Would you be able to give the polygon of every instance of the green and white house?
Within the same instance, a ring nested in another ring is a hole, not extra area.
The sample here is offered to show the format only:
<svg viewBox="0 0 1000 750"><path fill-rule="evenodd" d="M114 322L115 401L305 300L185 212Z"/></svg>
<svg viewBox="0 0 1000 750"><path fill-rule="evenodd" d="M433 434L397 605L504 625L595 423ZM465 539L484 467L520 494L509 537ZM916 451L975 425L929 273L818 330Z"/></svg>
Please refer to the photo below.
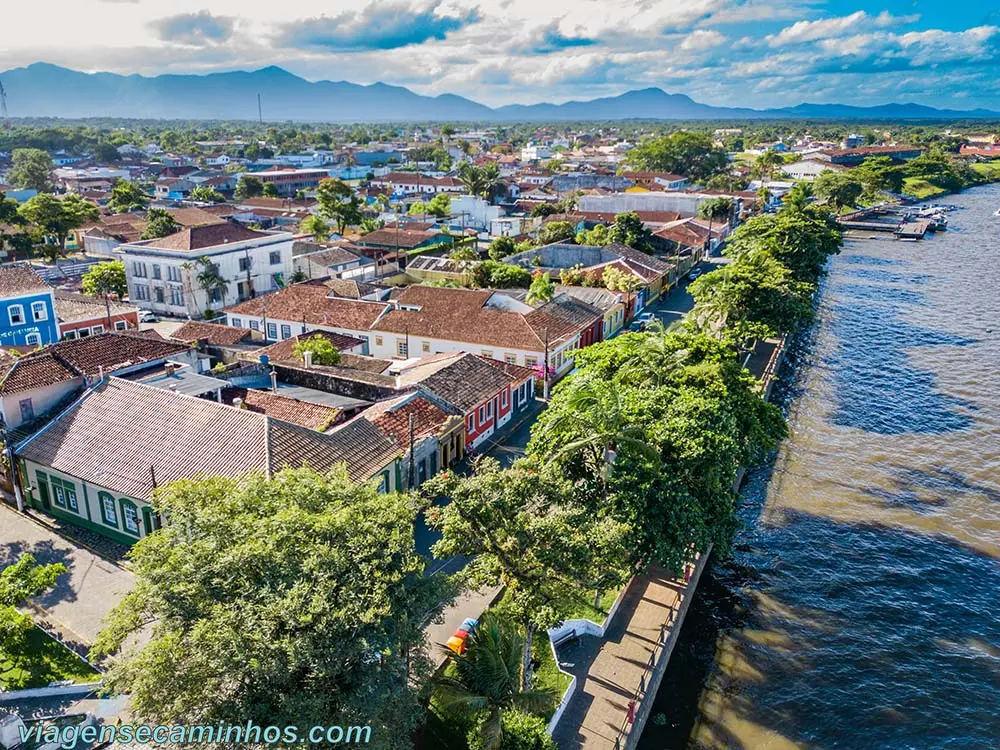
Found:
<svg viewBox="0 0 1000 750"><path fill-rule="evenodd" d="M30 506L128 545L157 529L161 523L150 502L156 488L175 480L211 476L240 477L256 471L268 475L285 467L306 464L321 472L343 463L354 481L377 481L384 492L400 488L400 448L365 419L355 419L333 432L321 433L250 411L113 377L96 384L34 435L15 445L14 452L25 500Z"/></svg>

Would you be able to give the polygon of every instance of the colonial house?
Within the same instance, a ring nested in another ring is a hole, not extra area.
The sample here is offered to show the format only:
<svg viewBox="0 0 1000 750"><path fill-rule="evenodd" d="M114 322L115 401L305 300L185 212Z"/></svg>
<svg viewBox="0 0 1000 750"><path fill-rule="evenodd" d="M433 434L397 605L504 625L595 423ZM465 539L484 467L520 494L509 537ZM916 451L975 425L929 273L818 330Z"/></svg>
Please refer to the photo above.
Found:
<svg viewBox="0 0 1000 750"><path fill-rule="evenodd" d="M655 190L680 190L686 188L688 184L688 178L676 174L661 172L639 171L624 172L622 176L634 185Z"/></svg>
<svg viewBox="0 0 1000 750"><path fill-rule="evenodd" d="M453 236L437 231L424 231L405 229L394 227L385 227L361 236L356 244L363 249L368 249L399 254L422 249L452 244L454 240Z"/></svg>
<svg viewBox="0 0 1000 750"><path fill-rule="evenodd" d="M471 354L455 353L406 361L393 366L387 372L397 375L399 387L417 386L451 407L464 418L466 451L475 450L500 428L510 422L514 415L524 410L533 398L534 371L528 368L496 362Z"/></svg>
<svg viewBox="0 0 1000 750"><path fill-rule="evenodd" d="M307 279L315 279L338 276L344 272L359 268L371 262L363 254L363 249L353 245L329 245L303 241L296 241L293 245L293 260L294 272L301 272Z"/></svg>
<svg viewBox="0 0 1000 750"><path fill-rule="evenodd" d="M206 309L223 306L283 287L291 272L293 235L286 232L258 232L227 221L188 228L163 238L135 242L120 246L125 265L130 299L140 307L165 315L195 318L200 317ZM210 270L209 265L214 266L218 280L214 285L198 279Z"/></svg>
<svg viewBox="0 0 1000 750"><path fill-rule="evenodd" d="M65 339L83 338L110 330L121 331L138 329L138 308L116 300L103 300L85 295L59 290L54 291L55 306L60 338Z"/></svg>
<svg viewBox="0 0 1000 750"><path fill-rule="evenodd" d="M59 337L55 307L54 291L28 263L15 263L0 265L0 345L37 347L56 342Z"/></svg>
<svg viewBox="0 0 1000 750"><path fill-rule="evenodd" d="M291 197L301 190L309 190L317 188L322 181L329 178L329 171L325 169L288 169L275 168L253 173L264 185L273 185L277 191L279 196Z"/></svg>
<svg viewBox="0 0 1000 750"><path fill-rule="evenodd" d="M196 352L189 346L134 333L106 333L60 342L18 358L5 361L3 374L0 380L0 416L6 429L20 428L43 417L73 394L97 378L113 374L126 375L173 362L190 365L200 371L201 361Z"/></svg>
<svg viewBox="0 0 1000 750"><path fill-rule="evenodd" d="M125 544L133 543L164 524L149 502L154 489L172 481L207 476L239 478L254 472L269 476L283 468L306 464L319 471L325 471L344 463L351 479L358 482L376 481L381 491L394 491L399 485L399 448L368 421L359 418L328 434L305 428L260 413L117 378L107 378L97 384L35 434L15 445L14 456L27 505Z"/></svg>
<svg viewBox="0 0 1000 750"><path fill-rule="evenodd" d="M452 409L435 402L435 398L428 393L419 389L394 398L378 402L362 412L361 416L369 421L398 445L403 452L401 459L402 486L407 489L418 487L439 471L447 469L464 456L465 438L463 418Z"/></svg>
<svg viewBox="0 0 1000 750"><path fill-rule="evenodd" d="M418 172L391 172L371 181L372 186L390 189L394 194L405 195L414 194L461 193L465 192L464 186L453 177L435 177L424 175Z"/></svg>

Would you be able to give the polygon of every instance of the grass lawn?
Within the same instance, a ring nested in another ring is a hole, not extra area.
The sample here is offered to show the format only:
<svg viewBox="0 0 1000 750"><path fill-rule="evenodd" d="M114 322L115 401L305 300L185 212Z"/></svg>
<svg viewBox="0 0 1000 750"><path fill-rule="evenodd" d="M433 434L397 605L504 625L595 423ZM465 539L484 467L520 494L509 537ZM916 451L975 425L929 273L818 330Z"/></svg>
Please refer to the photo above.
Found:
<svg viewBox="0 0 1000 750"><path fill-rule="evenodd" d="M921 178L908 177L904 179L903 189L903 193L910 195L922 200L937 197L948 192L946 189L938 187Z"/></svg>
<svg viewBox="0 0 1000 750"><path fill-rule="evenodd" d="M26 636L23 647L19 652L0 654L0 689L11 690L44 687L55 681L71 680L80 684L99 680L99 674L75 654L35 626Z"/></svg>
<svg viewBox="0 0 1000 750"><path fill-rule="evenodd" d="M1000 160L993 160L993 161L981 163L975 163L971 165L972 169L985 177L989 180L995 182L1000 181Z"/></svg>
<svg viewBox="0 0 1000 750"><path fill-rule="evenodd" d="M536 673L538 688L550 688L557 697L552 705L543 713L543 718L547 721L551 718L562 697L572 680L571 676L559 671L558 666L553 654L549 639L546 633L541 633L534 638L532 645L533 656L537 665L535 675Z"/></svg>

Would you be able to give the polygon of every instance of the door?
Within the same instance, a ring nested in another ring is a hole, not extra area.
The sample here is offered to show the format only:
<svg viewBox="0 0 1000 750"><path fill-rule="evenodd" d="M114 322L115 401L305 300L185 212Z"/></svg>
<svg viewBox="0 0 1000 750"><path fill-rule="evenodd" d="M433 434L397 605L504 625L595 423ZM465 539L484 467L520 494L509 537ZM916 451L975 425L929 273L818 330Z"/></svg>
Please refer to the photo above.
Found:
<svg viewBox="0 0 1000 750"><path fill-rule="evenodd" d="M50 510L50 501L49 490L47 481L39 480L39 492L42 505L46 511Z"/></svg>

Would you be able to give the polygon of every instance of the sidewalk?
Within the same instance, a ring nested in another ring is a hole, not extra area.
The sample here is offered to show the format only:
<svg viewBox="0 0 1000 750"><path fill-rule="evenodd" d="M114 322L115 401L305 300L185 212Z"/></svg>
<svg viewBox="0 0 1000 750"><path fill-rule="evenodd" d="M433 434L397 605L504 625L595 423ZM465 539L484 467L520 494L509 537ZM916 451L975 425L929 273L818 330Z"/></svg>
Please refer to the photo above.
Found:
<svg viewBox="0 0 1000 750"><path fill-rule="evenodd" d="M671 577L663 569L654 567L645 575L634 578L603 639L586 635L574 643L559 649L560 667L577 677L578 686L552 736L560 750L615 750L630 705L642 683L650 691L652 671L647 668L655 650L657 664L668 658L682 625L685 606L694 590L704 559L689 582ZM680 610L680 615L664 630L672 610ZM649 701L653 698L654 690L649 693ZM664 645L658 648L661 637ZM626 746L622 737L621 748Z"/></svg>

